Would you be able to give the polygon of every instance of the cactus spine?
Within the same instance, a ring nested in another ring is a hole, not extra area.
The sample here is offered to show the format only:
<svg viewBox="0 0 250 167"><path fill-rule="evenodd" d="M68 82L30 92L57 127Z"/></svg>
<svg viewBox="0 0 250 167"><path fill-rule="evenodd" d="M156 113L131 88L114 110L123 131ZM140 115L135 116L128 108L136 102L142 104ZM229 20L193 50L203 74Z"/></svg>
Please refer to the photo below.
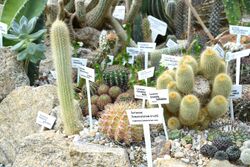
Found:
<svg viewBox="0 0 250 167"><path fill-rule="evenodd" d="M182 101L181 101L179 117L180 120L183 125L189 125L187 126L193 125L198 121L198 117L200 109L200 103L197 97L193 95L188 95L184 97L183 97Z"/></svg>
<svg viewBox="0 0 250 167"><path fill-rule="evenodd" d="M180 65L177 69L176 74L176 81L178 90L182 92L183 93L187 93L185 94L192 92L194 85L194 74L192 69L191 66L184 64Z"/></svg>
<svg viewBox="0 0 250 167"><path fill-rule="evenodd" d="M73 103L73 99L74 99L73 95L72 76L71 78L72 71L71 67L70 46L70 40L69 33L68 29L66 25L63 21L56 20L52 25L51 32L51 44L54 62L55 67L57 76L57 85L59 100L61 107L61 114L64 126L65 134L70 135L78 133L80 129L79 122L78 114Z"/></svg>
<svg viewBox="0 0 250 167"><path fill-rule="evenodd" d="M230 77L226 74L224 73L220 73L222 74L217 75L215 79L213 84L212 97L216 96L217 95L221 95L227 98L228 98L231 92L232 86L232 81Z"/></svg>
<svg viewBox="0 0 250 167"><path fill-rule="evenodd" d="M218 95L214 97L213 97L211 101L209 103L207 107L209 116L213 119L216 119L222 116L226 113L228 108L228 104L226 98L224 96Z"/></svg>
<svg viewBox="0 0 250 167"><path fill-rule="evenodd" d="M169 95L169 104L166 105L169 112L176 114L177 114L180 108L181 99L182 99L181 95L177 92L170 92Z"/></svg>

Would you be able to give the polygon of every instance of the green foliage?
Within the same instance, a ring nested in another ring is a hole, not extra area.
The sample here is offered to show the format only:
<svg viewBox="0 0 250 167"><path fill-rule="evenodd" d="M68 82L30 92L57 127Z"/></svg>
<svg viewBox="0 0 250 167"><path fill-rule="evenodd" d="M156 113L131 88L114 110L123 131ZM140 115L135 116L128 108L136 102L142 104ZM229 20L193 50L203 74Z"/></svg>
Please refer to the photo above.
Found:
<svg viewBox="0 0 250 167"><path fill-rule="evenodd" d="M1 22L2 22L6 23L10 28L11 23L15 20L19 20L22 16L26 16L28 20L29 19L32 19L31 18L40 16L44 9L47 2L47 0L5 0L3 11L1 18Z"/></svg>
<svg viewBox="0 0 250 167"><path fill-rule="evenodd" d="M35 27L38 18L36 17L33 18L29 20L24 16L23 16L18 23L14 20L11 26L10 33L11 34L4 34L5 38L13 41L17 43L15 45L11 47L11 50L18 52L17 56L17 60L20 61L24 61L25 63L24 67L27 73L28 69L28 65L30 61L31 62L35 64L39 62L41 60L45 59L44 52L45 52L45 48L44 44L36 44L35 41L41 37L46 31L46 29L43 29L38 31L34 33L32 33Z"/></svg>

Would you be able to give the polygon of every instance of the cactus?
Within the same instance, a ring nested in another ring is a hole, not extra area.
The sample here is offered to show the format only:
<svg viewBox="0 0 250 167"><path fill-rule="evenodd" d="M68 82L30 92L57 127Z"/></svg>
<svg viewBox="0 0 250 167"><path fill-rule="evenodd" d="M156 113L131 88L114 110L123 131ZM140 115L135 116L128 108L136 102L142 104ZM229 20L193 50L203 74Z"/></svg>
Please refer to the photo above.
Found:
<svg viewBox="0 0 250 167"><path fill-rule="evenodd" d="M177 114L180 108L181 99L182 99L181 95L177 92L170 92L169 95L169 104L166 105L167 108L169 112L176 114Z"/></svg>
<svg viewBox="0 0 250 167"><path fill-rule="evenodd" d="M101 110L103 110L106 105L113 102L112 101L112 100L110 96L106 94L102 94L102 96L101 94L97 100L97 107Z"/></svg>
<svg viewBox="0 0 250 167"><path fill-rule="evenodd" d="M177 69L176 74L176 82L178 90L182 92L183 93L187 93L185 94L189 93L193 90L194 84L194 74L191 66L184 64L180 65Z"/></svg>
<svg viewBox="0 0 250 167"><path fill-rule="evenodd" d="M136 43L139 42L143 41L143 37L142 22L142 16L138 14L138 15L135 16L133 27L133 33L132 31L133 38Z"/></svg>
<svg viewBox="0 0 250 167"><path fill-rule="evenodd" d="M175 18L176 8L177 7L176 0L169 0L167 3L165 10L168 16L172 18Z"/></svg>
<svg viewBox="0 0 250 167"><path fill-rule="evenodd" d="M171 130L180 129L181 127L181 125L179 119L176 117L172 117L168 119L167 124L168 128Z"/></svg>
<svg viewBox="0 0 250 167"><path fill-rule="evenodd" d="M163 74L167 74L171 75L174 80L175 78L175 71L173 70L167 70L163 72Z"/></svg>
<svg viewBox="0 0 250 167"><path fill-rule="evenodd" d="M240 3L238 0L223 0L224 8L225 11L227 16L228 21L230 25L236 25L240 22L241 18L241 14Z"/></svg>
<svg viewBox="0 0 250 167"><path fill-rule="evenodd" d="M93 95L91 98L91 103L93 104L97 104L97 103L99 96L97 95Z"/></svg>
<svg viewBox="0 0 250 167"><path fill-rule="evenodd" d="M226 68L226 63L222 60L221 59L218 73L226 73L227 69Z"/></svg>
<svg viewBox="0 0 250 167"><path fill-rule="evenodd" d="M105 84L106 84L111 87L112 86L116 86L120 87L123 91L127 90L128 84L129 75L129 71L123 66L118 65L114 65L106 68L103 73L103 77Z"/></svg>
<svg viewBox="0 0 250 167"><path fill-rule="evenodd" d="M110 87L105 84L101 84L98 88L97 92L98 92L99 95L106 94L108 94L109 88Z"/></svg>
<svg viewBox="0 0 250 167"><path fill-rule="evenodd" d="M184 0L179 0L176 5L176 12L174 20L175 22L176 33L176 37L179 39L183 38L184 32L185 31L184 28L185 19L184 14L186 5L185 4Z"/></svg>
<svg viewBox="0 0 250 167"><path fill-rule="evenodd" d="M212 93L212 97L216 96L217 95L221 95L227 98L228 98L231 92L232 86L232 81L230 77L226 74L224 73L220 73L222 74L218 74L214 80Z"/></svg>
<svg viewBox="0 0 250 167"><path fill-rule="evenodd" d="M192 95L186 95L188 96L184 96L181 102L180 109L179 117L180 121L183 125L189 125L187 126L194 125L198 120L198 116L200 109L200 104L199 100L196 96Z"/></svg>
<svg viewBox="0 0 250 167"><path fill-rule="evenodd" d="M109 89L108 94L114 99L115 99L122 93L121 89L117 86L113 86Z"/></svg>
<svg viewBox="0 0 250 167"><path fill-rule="evenodd" d="M167 88L169 92L173 91L177 91L177 86L175 81L170 81L167 86Z"/></svg>
<svg viewBox="0 0 250 167"><path fill-rule="evenodd" d="M220 59L217 52L215 51L211 48L207 48L201 55L200 61L200 65L201 71L206 78L212 80L213 80L216 75L218 74L219 70L220 63Z"/></svg>
<svg viewBox="0 0 250 167"><path fill-rule="evenodd" d="M125 92L123 93L122 93L117 97L115 102L117 103L120 102L129 102L134 101L134 97L133 96L132 97L130 93L126 92Z"/></svg>
<svg viewBox="0 0 250 167"><path fill-rule="evenodd" d="M172 81L173 81L173 80L172 76L166 73L162 73L157 79L156 88L159 89L166 89L169 82Z"/></svg>
<svg viewBox="0 0 250 167"><path fill-rule="evenodd" d="M143 134L142 127L143 126L131 125L129 123L128 118L126 112L127 109L133 109L138 108L141 106L135 103L120 102L120 103L111 104L106 107L104 112L99 120L99 128L101 132L108 136L108 137L113 139L118 142L122 142L122 141L129 145L133 142L138 142L142 141Z"/></svg>
<svg viewBox="0 0 250 167"><path fill-rule="evenodd" d="M152 42L151 34L150 23L147 17L145 17L144 19L143 17L142 23L141 27L142 26L143 41L146 42Z"/></svg>
<svg viewBox="0 0 250 167"><path fill-rule="evenodd" d="M213 5L212 10L209 21L209 29L212 35L215 37L220 34L220 28L221 24L220 26L221 16L221 12L223 9L223 5L222 0L216 0Z"/></svg>
<svg viewBox="0 0 250 167"><path fill-rule="evenodd" d="M72 70L71 66L70 47L70 40L69 33L68 29L66 25L63 21L56 20L52 25L50 38L51 36L51 43L52 51L57 77L57 85L59 100L61 107L61 114L64 126L65 134L70 135L78 133L80 130L78 114L76 109L73 103L73 97L74 99L73 93L72 76L71 78Z"/></svg>
<svg viewBox="0 0 250 167"><path fill-rule="evenodd" d="M181 65L182 63L190 65L192 67L194 74L197 74L198 70L198 65L197 61L193 57L189 55L184 55L186 56L183 56L182 60L180 62Z"/></svg>
<svg viewBox="0 0 250 167"><path fill-rule="evenodd" d="M209 116L213 119L216 119L224 115L227 111L228 107L228 103L225 97L220 95L216 95L218 96L213 97L211 101L209 103L207 107L208 112Z"/></svg>

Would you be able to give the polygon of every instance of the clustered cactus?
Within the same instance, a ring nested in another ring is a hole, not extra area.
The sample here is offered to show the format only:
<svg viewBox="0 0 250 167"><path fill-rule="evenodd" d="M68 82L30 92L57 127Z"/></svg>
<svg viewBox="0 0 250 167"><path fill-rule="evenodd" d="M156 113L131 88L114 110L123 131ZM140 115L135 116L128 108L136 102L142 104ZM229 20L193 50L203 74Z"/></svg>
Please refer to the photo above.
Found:
<svg viewBox="0 0 250 167"><path fill-rule="evenodd" d="M167 70L160 75L157 80L156 89L169 89L169 104L164 105L165 113L167 115L174 116L174 118L169 118L167 123L170 129L175 128L180 128L179 121L181 125L192 127L199 127L203 128L207 127L210 122L222 116L227 112L228 106L227 98L229 97L231 90L232 86L232 82L230 77L224 71L225 67L220 67L226 65L223 61L212 48L207 48L201 55L199 64L192 56L186 55L181 59L177 68L175 71L171 70Z"/></svg>

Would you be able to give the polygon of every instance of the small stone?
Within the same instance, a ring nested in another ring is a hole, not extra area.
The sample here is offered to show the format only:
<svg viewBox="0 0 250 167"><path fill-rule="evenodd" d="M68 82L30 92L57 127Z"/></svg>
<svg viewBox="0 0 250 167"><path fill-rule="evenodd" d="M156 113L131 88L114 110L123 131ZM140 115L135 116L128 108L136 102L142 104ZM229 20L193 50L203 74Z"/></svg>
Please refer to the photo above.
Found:
<svg viewBox="0 0 250 167"><path fill-rule="evenodd" d="M129 156L130 157L130 161L131 159L132 161L135 160L135 153L133 152L131 152Z"/></svg>
<svg viewBox="0 0 250 167"><path fill-rule="evenodd" d="M106 143L105 140L103 140L99 141L100 146L101 145L104 145Z"/></svg>
<svg viewBox="0 0 250 167"><path fill-rule="evenodd" d="M189 163L191 161L189 159L185 158L181 158L181 162L182 161L186 163Z"/></svg>
<svg viewBox="0 0 250 167"><path fill-rule="evenodd" d="M191 149L192 145L193 144L188 144L184 146L186 147L184 148Z"/></svg>
<svg viewBox="0 0 250 167"><path fill-rule="evenodd" d="M167 160L171 159L171 156L170 155L166 155L165 154L164 159Z"/></svg>
<svg viewBox="0 0 250 167"><path fill-rule="evenodd" d="M182 152L176 152L174 155L175 158L180 158L184 157L184 153Z"/></svg>

